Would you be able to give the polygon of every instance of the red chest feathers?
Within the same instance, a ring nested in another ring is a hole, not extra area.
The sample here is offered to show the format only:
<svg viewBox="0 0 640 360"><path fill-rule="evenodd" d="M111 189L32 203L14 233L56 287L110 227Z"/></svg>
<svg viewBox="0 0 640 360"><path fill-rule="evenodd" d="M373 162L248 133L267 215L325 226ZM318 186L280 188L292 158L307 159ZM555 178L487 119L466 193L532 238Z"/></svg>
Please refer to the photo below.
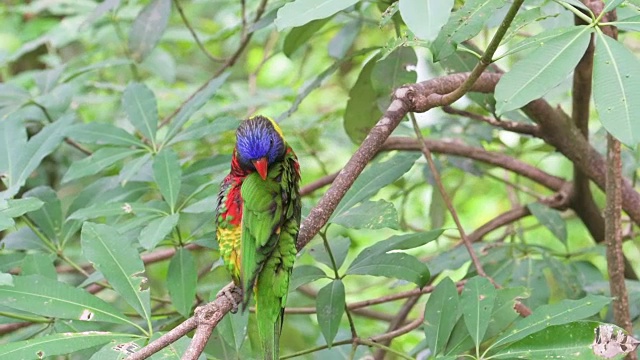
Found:
<svg viewBox="0 0 640 360"><path fill-rule="evenodd" d="M242 220L242 201L241 197L240 188L241 182L232 184L225 203L225 207L227 211L223 214L223 218L231 225L240 225Z"/></svg>

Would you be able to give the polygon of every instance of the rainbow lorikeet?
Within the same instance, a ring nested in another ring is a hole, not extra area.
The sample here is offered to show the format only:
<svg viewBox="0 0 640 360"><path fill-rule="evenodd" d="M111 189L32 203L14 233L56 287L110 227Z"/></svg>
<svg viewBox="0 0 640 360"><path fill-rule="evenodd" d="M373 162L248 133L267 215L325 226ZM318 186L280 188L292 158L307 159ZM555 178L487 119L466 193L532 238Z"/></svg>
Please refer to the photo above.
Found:
<svg viewBox="0 0 640 360"><path fill-rule="evenodd" d="M257 322L265 359L278 359L279 342L290 277L296 254L296 240L300 226L301 202L299 191L300 172L296 155L284 139L280 128L271 118L256 116L242 122L236 132L236 143L231 162L231 171L222 182L217 205L217 235L221 256L232 277L235 284L243 290L243 311L250 302L252 288L255 297Z"/></svg>

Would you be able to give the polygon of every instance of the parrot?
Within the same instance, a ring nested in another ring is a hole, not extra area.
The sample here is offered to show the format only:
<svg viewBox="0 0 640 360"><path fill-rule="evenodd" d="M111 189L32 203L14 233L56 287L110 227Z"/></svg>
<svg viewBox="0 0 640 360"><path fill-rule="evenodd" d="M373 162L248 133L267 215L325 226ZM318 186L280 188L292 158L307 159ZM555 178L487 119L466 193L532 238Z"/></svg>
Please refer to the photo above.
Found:
<svg viewBox="0 0 640 360"><path fill-rule="evenodd" d="M258 330L265 360L278 359L280 337L290 278L297 251L296 242L301 220L301 200L299 192L300 172L297 156L286 141L278 124L270 118L263 116L255 116L241 122L236 131L236 144L232 155L230 172L221 183L216 212L216 234L222 259L234 282L243 291L242 310L246 310L253 290ZM238 304L233 304L236 312Z"/></svg>

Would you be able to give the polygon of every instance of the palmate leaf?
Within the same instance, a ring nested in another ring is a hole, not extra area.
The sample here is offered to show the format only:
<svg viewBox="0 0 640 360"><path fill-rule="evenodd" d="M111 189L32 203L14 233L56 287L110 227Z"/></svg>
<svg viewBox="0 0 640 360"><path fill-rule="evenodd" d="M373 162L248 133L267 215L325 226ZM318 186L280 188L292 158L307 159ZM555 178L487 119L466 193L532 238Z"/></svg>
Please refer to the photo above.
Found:
<svg viewBox="0 0 640 360"><path fill-rule="evenodd" d="M515 64L511 70L501 78L495 89L496 110L499 115L517 109L542 96L565 79L574 68L584 53L588 45L592 28L585 26L578 26L552 39L526 57Z"/></svg>
<svg viewBox="0 0 640 360"><path fill-rule="evenodd" d="M286 4L278 10L276 18L274 22L279 32L290 27L296 27L304 25L314 20L326 18L357 3L360 0L296 0Z"/></svg>
<svg viewBox="0 0 640 360"><path fill-rule="evenodd" d="M130 334L116 333L97 331L87 331L89 332L69 333L64 333L45 336L36 338L29 340L13 342L8 344L0 345L0 360L27 359L41 359L47 357L66 354L89 348L113 341L114 345L119 341L135 338L138 336Z"/></svg>
<svg viewBox="0 0 640 360"><path fill-rule="evenodd" d="M100 321L137 326L116 308L103 300L83 290L40 275L30 275L26 276L13 276L13 286L0 286L0 304L15 309L49 317L74 320L91 321Z"/></svg>
<svg viewBox="0 0 640 360"><path fill-rule="evenodd" d="M372 73L377 64L377 60L380 59L380 54L375 54L365 65L360 72L356 81L349 93L349 97L344 114L344 127L347 134L354 143L360 143L366 136L371 128L381 116L382 112L380 111L376 102L377 98L377 93L373 87L372 78Z"/></svg>
<svg viewBox="0 0 640 360"><path fill-rule="evenodd" d="M57 280L57 273L52 261L55 259L55 255L51 254L35 253L31 253L26 256L23 260L21 267L21 276L33 275L37 275L54 280Z"/></svg>
<svg viewBox="0 0 640 360"><path fill-rule="evenodd" d="M4 225L0 222L0 231L14 225L14 223L11 219L22 215L26 213L31 212L37 210L43 206L44 202L36 198L29 197L22 199L9 199L4 202L0 201L0 217L6 218Z"/></svg>
<svg viewBox="0 0 640 360"><path fill-rule="evenodd" d="M88 157L79 161L73 162L64 176L61 183L64 183L84 177L97 174L99 172L113 165L118 161L142 152L142 150L132 150L128 148L114 147L102 147Z"/></svg>
<svg viewBox="0 0 640 360"><path fill-rule="evenodd" d="M180 213L176 213L168 216L158 218L151 221L144 227L140 233L139 240L140 243L145 249L150 250L156 247L156 245L162 241L175 227L178 223Z"/></svg>
<svg viewBox="0 0 640 360"><path fill-rule="evenodd" d="M593 83L594 90L594 101L601 122L607 131L623 143L634 148L640 141L640 122L636 116L640 111L640 63L633 53L617 41L605 35L601 31L597 31L597 42L594 58Z"/></svg>
<svg viewBox="0 0 640 360"><path fill-rule="evenodd" d="M100 271L113 287L115 291L147 321L149 328L151 328L150 293L146 283L147 279L144 275L144 266L136 248L130 240L119 234L115 228L106 225L84 222L81 232L81 245L84 256Z"/></svg>
<svg viewBox="0 0 640 360"><path fill-rule="evenodd" d="M294 52L303 45L307 43L312 38L314 34L320 30L331 18L325 18L312 21L300 27L296 27L289 32L286 36L283 45L283 52L287 57L291 57Z"/></svg>
<svg viewBox="0 0 640 360"><path fill-rule="evenodd" d="M454 0L399 0L399 10L402 18L412 32L419 38L423 40L432 41L437 37L440 30L447 22L454 4Z"/></svg>
<svg viewBox="0 0 640 360"><path fill-rule="evenodd" d="M346 259L351 243L351 239L346 237L338 236L334 238L330 238L328 242L333 256L333 260L338 268L340 268ZM323 242L320 242L312 246L308 246L307 249L308 253L317 261L333 269L333 264Z"/></svg>
<svg viewBox="0 0 640 360"><path fill-rule="evenodd" d="M328 284L319 291L316 302L317 318L320 328L327 344L330 348L338 331L340 323L345 307L345 288L343 283L341 280L337 279Z"/></svg>

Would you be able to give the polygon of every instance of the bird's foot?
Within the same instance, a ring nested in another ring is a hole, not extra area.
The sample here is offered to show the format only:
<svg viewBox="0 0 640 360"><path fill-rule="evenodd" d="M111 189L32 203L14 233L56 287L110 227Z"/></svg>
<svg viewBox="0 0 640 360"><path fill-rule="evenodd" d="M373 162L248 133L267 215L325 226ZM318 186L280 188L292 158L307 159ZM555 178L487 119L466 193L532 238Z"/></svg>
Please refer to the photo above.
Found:
<svg viewBox="0 0 640 360"><path fill-rule="evenodd" d="M239 305L242 302L237 300L238 296L241 299L242 297L242 290L233 283L230 283L223 288L217 293L216 298L223 297L230 301L233 306L230 313L237 313Z"/></svg>

